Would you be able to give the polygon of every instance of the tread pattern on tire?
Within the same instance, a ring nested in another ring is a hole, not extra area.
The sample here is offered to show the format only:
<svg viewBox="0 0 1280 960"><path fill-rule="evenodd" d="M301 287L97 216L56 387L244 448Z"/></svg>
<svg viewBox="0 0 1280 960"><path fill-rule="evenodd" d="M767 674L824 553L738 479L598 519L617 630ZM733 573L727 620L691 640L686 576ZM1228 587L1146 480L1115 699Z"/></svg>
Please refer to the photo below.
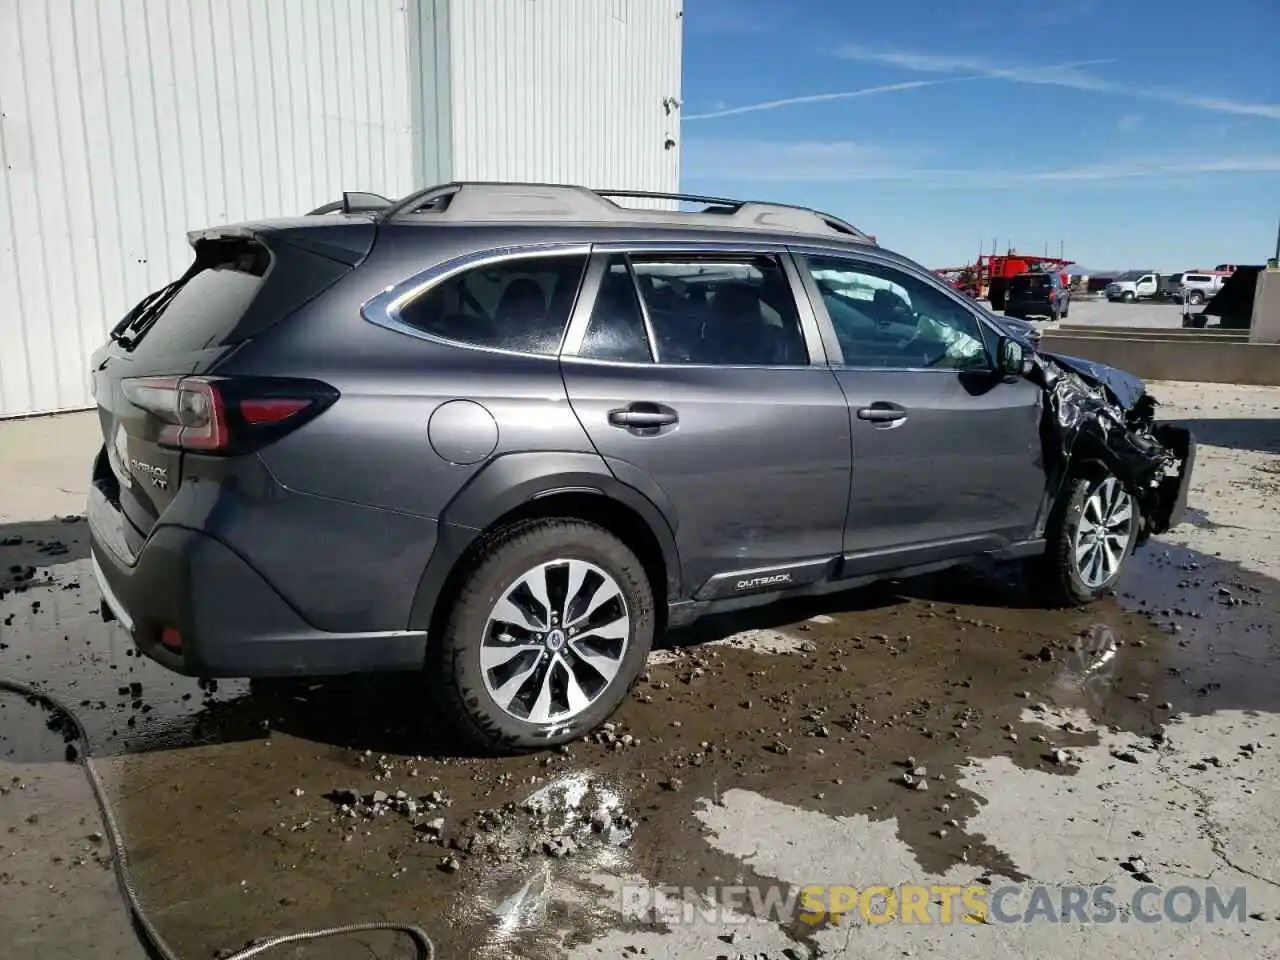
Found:
<svg viewBox="0 0 1280 960"><path fill-rule="evenodd" d="M451 599L449 611L439 622L443 625L438 636L431 638L425 668L427 685L440 717L468 745L486 752L531 752L553 745L551 741L544 743L521 742L477 718L469 702L483 694L469 693L458 686L458 659L469 652L467 644L458 640L457 620L488 586L482 577L486 568L497 564L505 553L523 542L527 543L552 530L596 537L625 551L638 574L634 586L639 588L641 608L632 613L633 626L647 615L651 623L655 621L653 592L641 562L617 536L600 525L572 517L556 518L552 517L521 521L486 535L468 552L466 573L457 591ZM634 678L618 698L624 698L634 684ZM640 639L633 635L633 644Z"/></svg>

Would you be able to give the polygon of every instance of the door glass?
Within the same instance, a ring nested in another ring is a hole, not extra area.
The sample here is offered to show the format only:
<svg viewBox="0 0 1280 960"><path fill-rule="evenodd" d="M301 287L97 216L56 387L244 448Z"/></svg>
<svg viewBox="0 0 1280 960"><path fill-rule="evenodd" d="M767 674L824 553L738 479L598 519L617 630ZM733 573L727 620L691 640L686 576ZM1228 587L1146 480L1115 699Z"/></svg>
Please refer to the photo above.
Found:
<svg viewBox="0 0 1280 960"><path fill-rule="evenodd" d="M913 275L884 265L841 258L809 257L806 262L829 314L846 366L906 369L931 368L966 370L991 369L980 323L971 312L939 290Z"/></svg>
<svg viewBox="0 0 1280 960"><path fill-rule="evenodd" d="M649 340L645 327L643 314L635 284L626 257L617 255L610 259L596 298L587 331L577 355L588 359L646 363L652 360Z"/></svg>
<svg viewBox="0 0 1280 960"><path fill-rule="evenodd" d="M636 282L644 301L656 343L658 362L665 364L696 364L742 366L782 366L807 365L809 360L791 288L783 268L776 258L764 256L724 257L635 256L631 260Z"/></svg>

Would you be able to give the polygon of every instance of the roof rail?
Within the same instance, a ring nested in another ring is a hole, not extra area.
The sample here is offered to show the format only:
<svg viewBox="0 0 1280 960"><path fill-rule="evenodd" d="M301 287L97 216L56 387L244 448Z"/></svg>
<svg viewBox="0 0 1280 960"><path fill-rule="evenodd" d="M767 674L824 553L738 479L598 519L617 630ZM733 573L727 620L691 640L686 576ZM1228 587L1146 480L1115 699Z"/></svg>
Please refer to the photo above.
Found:
<svg viewBox="0 0 1280 960"><path fill-rule="evenodd" d="M386 221L424 213L445 222L578 222L738 229L842 236L859 242L875 244L874 238L836 216L798 206L656 191L591 189L574 185L509 182L452 182L418 191L384 207L379 216ZM615 203L613 198L660 200L703 205L705 209L694 211L631 208Z"/></svg>

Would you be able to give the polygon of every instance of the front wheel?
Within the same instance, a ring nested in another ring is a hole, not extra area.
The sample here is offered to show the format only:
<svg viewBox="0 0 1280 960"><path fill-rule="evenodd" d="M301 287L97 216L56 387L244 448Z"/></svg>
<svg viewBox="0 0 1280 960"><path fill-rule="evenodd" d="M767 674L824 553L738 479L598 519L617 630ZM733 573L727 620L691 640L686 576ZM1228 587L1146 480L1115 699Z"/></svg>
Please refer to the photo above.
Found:
<svg viewBox="0 0 1280 960"><path fill-rule="evenodd" d="M1131 304L1136 301L1136 295L1132 292L1126 291L1122 296L1122 302Z"/></svg>
<svg viewBox="0 0 1280 960"><path fill-rule="evenodd" d="M428 655L427 678L447 721L468 743L489 751L520 752L557 746L585 735L609 717L627 695L646 662L656 629L653 591L642 564L630 549L603 527L569 517L525 522L494 535L479 552Z"/></svg>
<svg viewBox="0 0 1280 960"><path fill-rule="evenodd" d="M1047 548L1044 555L1034 559L1030 572L1034 583L1052 606L1080 606L1096 600L1114 587L1125 561L1132 552L1139 530L1140 515L1135 499L1116 477L1108 474L1100 478L1076 478L1071 481L1051 519L1047 531Z"/></svg>
<svg viewBox="0 0 1280 960"><path fill-rule="evenodd" d="M1188 294L1187 301L1189 304L1198 306L1205 302L1205 296L1203 292L1196 290L1198 291L1192 291Z"/></svg>

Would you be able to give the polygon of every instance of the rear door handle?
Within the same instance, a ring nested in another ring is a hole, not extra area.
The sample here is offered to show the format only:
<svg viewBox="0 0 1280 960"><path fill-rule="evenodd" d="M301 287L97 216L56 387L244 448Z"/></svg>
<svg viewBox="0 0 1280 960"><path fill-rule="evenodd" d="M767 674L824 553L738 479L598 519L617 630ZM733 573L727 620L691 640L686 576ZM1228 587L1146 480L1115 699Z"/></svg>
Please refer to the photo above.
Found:
<svg viewBox="0 0 1280 960"><path fill-rule="evenodd" d="M653 429L678 423L678 415L675 410L658 404L643 402L634 402L623 408L609 411L608 420L611 425L627 429Z"/></svg>
<svg viewBox="0 0 1280 960"><path fill-rule="evenodd" d="M884 401L878 401L857 411L857 418L879 424L885 424L903 421L907 418L907 410L900 405Z"/></svg>

